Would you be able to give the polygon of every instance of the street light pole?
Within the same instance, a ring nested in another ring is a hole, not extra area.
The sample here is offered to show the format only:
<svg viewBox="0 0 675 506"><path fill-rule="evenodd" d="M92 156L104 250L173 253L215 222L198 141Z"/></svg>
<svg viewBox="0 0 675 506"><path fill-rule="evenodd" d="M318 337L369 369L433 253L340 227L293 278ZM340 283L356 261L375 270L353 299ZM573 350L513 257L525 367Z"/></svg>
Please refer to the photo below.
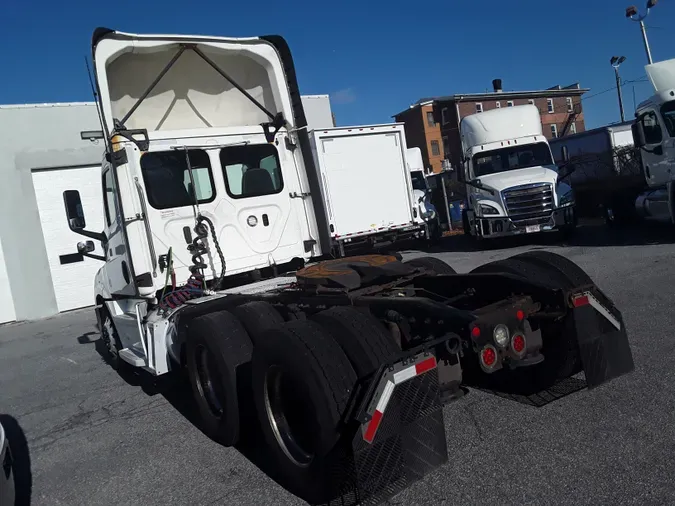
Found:
<svg viewBox="0 0 675 506"><path fill-rule="evenodd" d="M619 68L620 64L624 62L626 58L623 56L618 57L614 56L609 60L615 72L616 83L618 95L620 114L621 118L621 122L624 122L625 120L622 96L621 83L619 72Z"/></svg>
<svg viewBox="0 0 675 506"><path fill-rule="evenodd" d="M635 6L631 6L626 9L626 17L634 21L639 22L648 63L652 64L653 62L649 44L644 23L644 20L648 15L651 9L657 4L658 0L648 0L645 13L641 15Z"/></svg>

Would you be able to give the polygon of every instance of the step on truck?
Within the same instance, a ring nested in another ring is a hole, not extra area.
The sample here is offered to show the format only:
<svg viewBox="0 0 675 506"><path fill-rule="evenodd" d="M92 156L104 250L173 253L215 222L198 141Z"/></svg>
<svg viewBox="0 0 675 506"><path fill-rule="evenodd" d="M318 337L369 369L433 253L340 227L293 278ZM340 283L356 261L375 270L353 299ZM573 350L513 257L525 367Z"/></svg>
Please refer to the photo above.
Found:
<svg viewBox="0 0 675 506"><path fill-rule="evenodd" d="M570 174L565 168L560 170L553 160L550 147L542 131L541 120L538 108L532 104L491 110L466 116L461 120L460 127L461 140L464 159L463 169L459 171L459 179L465 183L468 205L462 217L465 234L482 239L559 230L566 234L573 232L577 223L574 194L571 187L564 179Z"/></svg>
<svg viewBox="0 0 675 506"><path fill-rule="evenodd" d="M77 245L79 253L105 262L95 278L95 311L107 359L114 368L137 368L155 376L186 370L200 416L200 429L222 445L235 445L260 423L255 435L284 488L312 504L379 504L448 461L442 406L464 395L466 384L521 393L546 389L583 371L589 389L632 370L633 361L621 313L580 267L565 258L546 252L525 253L460 274L435 257L423 257L404 262L398 255L370 255L322 260L331 249L330 234L290 51L283 37L267 36L241 39L203 36L129 34L101 28L92 35L95 87L106 144L101 177L105 224L102 233L86 229L86 214L76 190L63 192L70 230L87 238Z"/></svg>

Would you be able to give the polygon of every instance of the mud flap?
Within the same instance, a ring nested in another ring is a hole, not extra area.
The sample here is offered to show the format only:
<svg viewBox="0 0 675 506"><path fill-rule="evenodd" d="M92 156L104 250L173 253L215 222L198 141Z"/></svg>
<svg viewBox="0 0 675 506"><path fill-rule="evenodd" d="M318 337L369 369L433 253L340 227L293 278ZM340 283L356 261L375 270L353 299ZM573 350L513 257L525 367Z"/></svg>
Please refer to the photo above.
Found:
<svg viewBox="0 0 675 506"><path fill-rule="evenodd" d="M634 364L631 350L621 313L613 305L599 290L594 289L572 295L572 315L580 352L580 358L586 378L587 386L591 389L634 370Z"/></svg>
<svg viewBox="0 0 675 506"><path fill-rule="evenodd" d="M359 405L354 417L359 426L351 442L349 465L346 479L343 483L340 494L327 504L344 506L381 504L448 461L447 445L439 387L436 356L427 352L423 352L381 368Z"/></svg>

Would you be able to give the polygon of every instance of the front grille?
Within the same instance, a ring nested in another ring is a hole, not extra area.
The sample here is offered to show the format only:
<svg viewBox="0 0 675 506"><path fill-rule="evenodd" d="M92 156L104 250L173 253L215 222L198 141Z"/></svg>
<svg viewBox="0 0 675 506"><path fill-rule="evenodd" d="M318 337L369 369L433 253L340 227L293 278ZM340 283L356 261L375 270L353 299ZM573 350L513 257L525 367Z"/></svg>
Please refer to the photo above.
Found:
<svg viewBox="0 0 675 506"><path fill-rule="evenodd" d="M502 191L502 195L506 206L507 213L515 225L520 226L541 224L546 224L550 218L554 207L552 185L547 183L536 183L512 187Z"/></svg>

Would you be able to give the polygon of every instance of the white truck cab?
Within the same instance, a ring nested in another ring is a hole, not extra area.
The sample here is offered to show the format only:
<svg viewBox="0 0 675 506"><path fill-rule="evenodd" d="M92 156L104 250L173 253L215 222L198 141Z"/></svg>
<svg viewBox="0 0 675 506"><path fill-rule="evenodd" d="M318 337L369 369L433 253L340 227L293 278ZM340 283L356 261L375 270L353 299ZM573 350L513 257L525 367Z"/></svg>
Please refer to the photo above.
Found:
<svg viewBox="0 0 675 506"><path fill-rule="evenodd" d="M652 217L669 221L675 225L675 59L645 65L645 70L656 92L650 98L638 105L635 115L637 119L632 126L635 145L640 151L646 188L636 199L635 206L638 214L644 217Z"/></svg>
<svg viewBox="0 0 675 506"><path fill-rule="evenodd" d="M406 161L410 175L412 190L412 200L415 207L415 221L425 229L425 235L428 240L436 240L441 237L442 232L440 224L440 219L437 210L431 201L430 194L430 188L426 176L422 154L419 147L415 147L406 149Z"/></svg>
<svg viewBox="0 0 675 506"><path fill-rule="evenodd" d="M553 160L548 142L542 133L539 111L534 105L525 105L488 111L467 116L462 119L460 126L464 163L464 169L460 176L466 184L468 206L463 215L465 233L480 238L490 238L560 229L571 230L576 224L574 195L569 184L562 181L568 174L561 174Z"/></svg>

